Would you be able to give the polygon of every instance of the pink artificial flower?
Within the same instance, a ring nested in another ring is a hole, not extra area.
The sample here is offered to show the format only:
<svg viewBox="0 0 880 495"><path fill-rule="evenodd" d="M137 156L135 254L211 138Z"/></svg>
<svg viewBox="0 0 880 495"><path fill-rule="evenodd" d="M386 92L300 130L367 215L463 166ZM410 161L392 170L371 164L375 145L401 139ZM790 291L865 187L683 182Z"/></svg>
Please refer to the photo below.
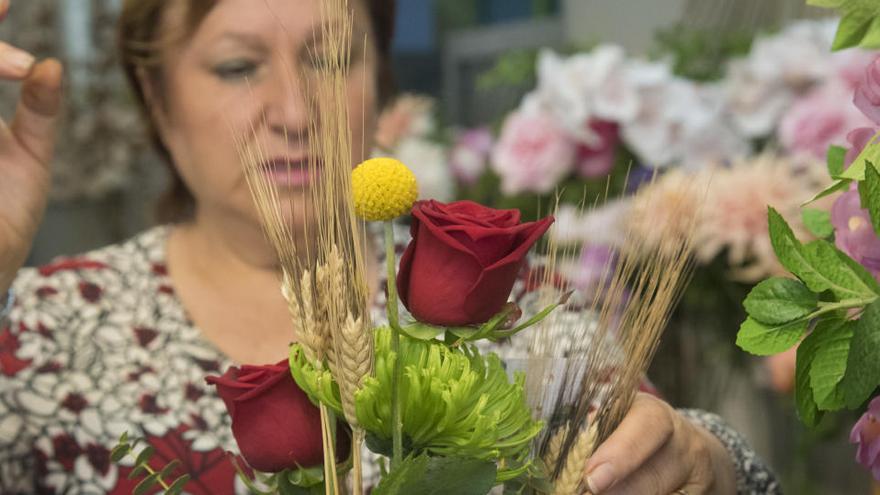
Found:
<svg viewBox="0 0 880 495"><path fill-rule="evenodd" d="M871 127L862 127L853 130L847 134L847 140L851 146L847 152L845 158L845 166L848 167L858 156L867 145L876 133L875 129Z"/></svg>
<svg viewBox="0 0 880 495"><path fill-rule="evenodd" d="M576 152L576 143L553 118L542 112L529 112L517 111L508 116L504 124L499 141L492 154L492 168L500 176L502 193L510 195L526 192L547 193L572 171Z"/></svg>
<svg viewBox="0 0 880 495"><path fill-rule="evenodd" d="M590 131L597 137L597 144L580 144L577 149L576 166L579 175L586 178L602 177L609 174L615 163L615 153L620 140L618 124L612 122L594 119L589 122Z"/></svg>
<svg viewBox="0 0 880 495"><path fill-rule="evenodd" d="M458 135L450 156L450 165L455 176L460 182L469 185L474 184L486 170L494 139L491 132L488 128L483 127L466 130Z"/></svg>
<svg viewBox="0 0 880 495"><path fill-rule="evenodd" d="M835 243L839 249L864 266L880 281L880 237L873 229L868 211L861 208L861 201L855 182L851 188L836 200L831 211L831 220L835 230Z"/></svg>
<svg viewBox="0 0 880 495"><path fill-rule="evenodd" d="M857 108L849 103L851 91L842 80L832 80L827 83L811 91L804 97L796 101L784 116L780 124L779 133L782 144L789 152L804 152L821 159L825 157L829 146L846 144L847 133L854 128L870 125L869 121L859 112Z"/></svg>
<svg viewBox="0 0 880 495"><path fill-rule="evenodd" d="M855 91L861 83L865 75L865 71L877 57L876 52L862 49L851 49L832 53L830 60L834 67L837 77L844 81L851 90Z"/></svg>
<svg viewBox="0 0 880 495"><path fill-rule="evenodd" d="M876 124L880 125L880 57L878 57L866 69L862 80L856 90L853 101L856 107L862 111L868 118Z"/></svg>
<svg viewBox="0 0 880 495"><path fill-rule="evenodd" d="M857 445L856 461L870 471L875 480L880 481L880 397L876 397L870 403L868 409L853 427L850 436L850 442Z"/></svg>

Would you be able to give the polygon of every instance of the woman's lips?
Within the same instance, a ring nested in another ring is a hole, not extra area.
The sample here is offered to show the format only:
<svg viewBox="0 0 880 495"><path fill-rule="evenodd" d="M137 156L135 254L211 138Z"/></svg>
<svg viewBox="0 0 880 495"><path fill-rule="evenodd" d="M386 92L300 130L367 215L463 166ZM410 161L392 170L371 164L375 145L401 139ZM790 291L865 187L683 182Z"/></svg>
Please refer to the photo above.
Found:
<svg viewBox="0 0 880 495"><path fill-rule="evenodd" d="M308 185L313 182L318 172L318 167L314 165L310 168L308 159L294 159L280 158L267 161L263 163L264 173L277 185L283 187L300 187Z"/></svg>

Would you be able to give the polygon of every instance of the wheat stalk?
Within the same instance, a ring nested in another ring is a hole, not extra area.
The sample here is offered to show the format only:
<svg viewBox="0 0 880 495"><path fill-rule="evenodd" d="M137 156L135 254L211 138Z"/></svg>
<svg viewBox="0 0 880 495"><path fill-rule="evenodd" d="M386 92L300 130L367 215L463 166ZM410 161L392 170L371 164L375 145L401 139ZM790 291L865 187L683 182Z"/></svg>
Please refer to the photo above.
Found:
<svg viewBox="0 0 880 495"><path fill-rule="evenodd" d="M560 458L556 461L563 466L562 470L554 486L554 495L580 495L584 492L582 488L584 477L583 472L587 461L592 454L596 445L597 433L595 425L594 425L581 432L576 437L577 439L564 460Z"/></svg>
<svg viewBox="0 0 880 495"><path fill-rule="evenodd" d="M566 358L561 376L557 376L558 387L529 388L527 393L542 395L541 404L548 405L552 428L556 422L556 431L551 437L548 433L538 439L535 452L545 460L550 479L555 482L555 493L579 493L583 469L593 447L600 445L620 423L630 407L672 312L689 280L693 270L692 246L694 228L699 208L695 199L704 183L682 183L683 194L662 198L677 222L654 226L650 236L646 236L638 218L629 217L624 227L624 240L618 248L616 261L603 268L609 282L579 306L551 315L533 335L530 359L547 358ZM652 185L645 188L639 198L670 193ZM537 283L547 287L556 285L553 273L545 272ZM559 332L565 332L571 336L568 346L560 345ZM566 258L570 253L551 244L548 248L551 259L556 249ZM587 445L583 433L589 424L591 442ZM554 258L549 264L557 265Z"/></svg>
<svg viewBox="0 0 880 495"><path fill-rule="evenodd" d="M278 185L266 169L268 153L258 138L258 129L252 129L251 136L238 136L237 143L247 182L268 241L277 254L282 275L282 289L299 342L308 359L318 367L327 367L339 385L345 416L354 429L355 473L355 494L361 491L361 469L359 452L364 436L357 425L353 397L372 367L372 342L368 303L365 227L355 216L351 189L352 147L348 106L349 66L351 62L353 15L348 0L321 0L320 7L319 49L310 49L311 64L303 64L299 72L290 71L291 86L303 89L309 117L306 137L287 135L287 140L303 139L309 147L307 170L312 182L304 189L294 190ZM332 441L329 437L330 413L321 405L325 452L325 472L328 490L338 491ZM303 226L298 229L290 223L293 217L301 218Z"/></svg>

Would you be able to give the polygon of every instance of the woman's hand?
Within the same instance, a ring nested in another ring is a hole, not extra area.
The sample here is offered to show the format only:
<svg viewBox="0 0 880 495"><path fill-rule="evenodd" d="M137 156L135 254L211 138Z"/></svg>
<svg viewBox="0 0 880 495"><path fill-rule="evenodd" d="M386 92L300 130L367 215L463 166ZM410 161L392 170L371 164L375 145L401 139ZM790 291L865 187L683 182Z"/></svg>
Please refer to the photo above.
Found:
<svg viewBox="0 0 880 495"><path fill-rule="evenodd" d="M588 462L586 468L587 482L594 495L616 494L665 495L680 493L691 495L708 494L731 495L736 493L734 466L722 444L709 432L693 424L664 402L649 395L640 393L636 398L631 409L619 427L597 450Z"/></svg>
<svg viewBox="0 0 880 495"><path fill-rule="evenodd" d="M25 261L45 209L50 181L50 163L52 159L55 137L55 127L60 109L62 70L60 62L50 59L37 64L31 55L8 44L0 42L0 80L21 82L21 94L14 117L10 123L0 120L0 297L8 289L18 270ZM9 8L10 0L0 0L0 19L4 18Z"/></svg>

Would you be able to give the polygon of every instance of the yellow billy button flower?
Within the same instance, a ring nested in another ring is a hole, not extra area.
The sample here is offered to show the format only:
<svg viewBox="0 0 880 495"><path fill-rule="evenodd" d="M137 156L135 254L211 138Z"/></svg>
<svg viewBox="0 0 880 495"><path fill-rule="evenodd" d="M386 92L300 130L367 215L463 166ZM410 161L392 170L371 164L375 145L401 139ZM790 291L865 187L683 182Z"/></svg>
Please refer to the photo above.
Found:
<svg viewBox="0 0 880 495"><path fill-rule="evenodd" d="M357 215L361 218L368 221L390 221L410 211L418 196L418 186L415 175L400 161L390 158L375 158L366 161L355 168L352 173L352 184L355 210Z"/></svg>

